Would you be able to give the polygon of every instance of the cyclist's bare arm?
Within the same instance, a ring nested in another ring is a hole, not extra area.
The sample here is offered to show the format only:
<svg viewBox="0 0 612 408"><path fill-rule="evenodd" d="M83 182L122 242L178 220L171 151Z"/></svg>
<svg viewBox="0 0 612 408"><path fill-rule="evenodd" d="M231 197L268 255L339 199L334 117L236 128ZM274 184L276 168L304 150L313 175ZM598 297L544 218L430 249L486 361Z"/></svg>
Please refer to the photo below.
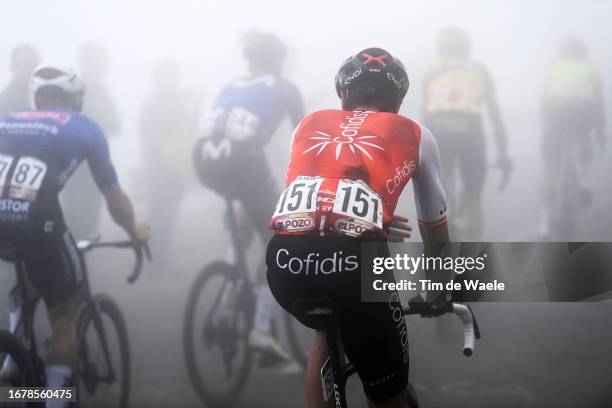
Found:
<svg viewBox="0 0 612 408"><path fill-rule="evenodd" d="M111 160L107 141L100 129L91 135L91 149L87 157L87 161L93 178L99 190L105 198L109 212L112 218L119 226L123 228L132 239L141 240L147 240L149 237L149 230L148 225L136 221L133 209L131 202L120 186L116 172Z"/></svg>
<svg viewBox="0 0 612 408"><path fill-rule="evenodd" d="M148 239L148 226L136 220L131 202L128 197L119 186L112 186L101 191L105 198L110 215L116 224L123 228L132 239L143 240Z"/></svg>
<svg viewBox="0 0 612 408"><path fill-rule="evenodd" d="M494 84L489 72L483 67L484 90L483 94L485 103L493 126L494 134L500 158L501 157L507 157L507 135L496 93Z"/></svg>

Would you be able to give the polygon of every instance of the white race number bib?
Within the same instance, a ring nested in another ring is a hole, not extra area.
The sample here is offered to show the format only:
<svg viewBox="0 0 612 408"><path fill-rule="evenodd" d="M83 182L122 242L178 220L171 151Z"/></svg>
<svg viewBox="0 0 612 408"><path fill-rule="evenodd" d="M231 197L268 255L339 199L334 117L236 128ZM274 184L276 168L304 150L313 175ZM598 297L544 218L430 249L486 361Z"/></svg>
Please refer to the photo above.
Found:
<svg viewBox="0 0 612 408"><path fill-rule="evenodd" d="M322 177L299 176L286 188L280 197L274 213L274 217L300 213L316 212L317 198L318 193L324 178Z"/></svg>
<svg viewBox="0 0 612 408"><path fill-rule="evenodd" d="M9 196L10 198L21 199L32 201L36 200L36 195L42 184L47 171L47 165L42 161L36 158L28 156L24 156L19 159L16 164L11 178L10 185ZM0 163L0 169L2 166Z"/></svg>
<svg viewBox="0 0 612 408"><path fill-rule="evenodd" d="M350 180L344 179L339 181L333 208L334 213L348 216L376 226L382 229L383 213L382 201L378 193L373 190L364 182L360 180Z"/></svg>

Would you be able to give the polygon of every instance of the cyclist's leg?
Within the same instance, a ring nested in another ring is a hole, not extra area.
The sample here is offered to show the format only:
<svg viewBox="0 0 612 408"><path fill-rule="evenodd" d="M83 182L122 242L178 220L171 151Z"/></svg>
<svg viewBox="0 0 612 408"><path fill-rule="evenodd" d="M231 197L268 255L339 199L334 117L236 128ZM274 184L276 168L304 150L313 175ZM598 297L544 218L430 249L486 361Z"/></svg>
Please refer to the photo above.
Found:
<svg viewBox="0 0 612 408"><path fill-rule="evenodd" d="M331 398L326 402L323 397L321 378L321 369L325 362L328 356L327 341L324 332L316 331L314 338L308 357L306 367L306 381L305 388L306 406L309 408L330 408L334 406L334 402Z"/></svg>
<svg viewBox="0 0 612 408"><path fill-rule="evenodd" d="M315 337L308 358L306 369L306 385L305 389L306 399L306 406L309 408L329 408L334 406L334 401L331 399L326 402L323 398L321 379L321 368L325 362L328 356L326 338L323 332L316 332ZM407 408L405 407L415 408L416 406L411 405L407 402L412 400L413 396L408 397L406 389L396 395L383 401L374 402L368 398L368 406L372 408Z"/></svg>
<svg viewBox="0 0 612 408"><path fill-rule="evenodd" d="M71 373L70 367L72 367L77 357L78 348L77 335L77 326L79 306L79 301L78 296L75 292L73 295L52 303L46 301L52 333L49 342L47 362L47 385L51 388L64 385Z"/></svg>
<svg viewBox="0 0 612 408"><path fill-rule="evenodd" d="M541 201L542 203L542 222L541 233L546 236L553 232L553 217L552 210L555 205L555 197L559 188L558 173L560 169L560 158L563 147L564 135L564 127L559 125L561 117L562 116L550 113L545 119L543 126L541 152L543 169L542 167Z"/></svg>
<svg viewBox="0 0 612 408"><path fill-rule="evenodd" d="M479 126L475 126L473 130L470 134L463 135L461 144L457 144L458 151L459 168L462 180L463 187L460 201L463 208L461 212L465 215L465 220L464 239L471 240L483 240L482 234L484 227L484 219L482 205L482 193L485 181L487 170L486 153L485 142L482 130Z"/></svg>
<svg viewBox="0 0 612 408"><path fill-rule="evenodd" d="M83 265L75 244L69 232L65 230L60 233L50 234L41 238L34 239L25 259L26 270L29 278L33 285L41 294L46 304L52 331L50 339L46 366L47 384L50 388L64 385L69 379L72 373L71 369L76 359L78 346L76 329L78 316L78 290L82 275Z"/></svg>
<svg viewBox="0 0 612 408"><path fill-rule="evenodd" d="M390 297L388 303L359 303L348 309L342 315L340 326L340 330L346 355L359 374L370 407L408 407L406 396L409 366L407 329L402 313L400 304L396 294Z"/></svg>
<svg viewBox="0 0 612 408"><path fill-rule="evenodd" d="M6 287L12 287L8 294L8 299L9 331L14 334L22 317L22 306L23 300L19 289L16 283L15 274L11 274L7 273L6 276L0 276L0 279L5 281L0 284L6 284ZM16 260L16 243L14 240L14 231L12 231L4 225L0 225L0 273L5 272L4 267L8 271L13 271ZM13 366L12 358L5 358L3 363L0 367L0 377L8 377Z"/></svg>

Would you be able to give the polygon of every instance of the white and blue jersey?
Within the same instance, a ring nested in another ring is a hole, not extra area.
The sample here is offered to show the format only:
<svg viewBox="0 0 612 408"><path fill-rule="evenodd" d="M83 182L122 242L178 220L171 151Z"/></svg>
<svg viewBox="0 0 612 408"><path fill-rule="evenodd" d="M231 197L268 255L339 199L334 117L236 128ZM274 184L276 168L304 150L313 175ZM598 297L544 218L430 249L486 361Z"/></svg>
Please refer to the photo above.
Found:
<svg viewBox="0 0 612 408"><path fill-rule="evenodd" d="M273 178L264 153L264 148L286 116L290 119L292 126L296 126L305 114L300 92L291 82L271 74L243 79L237 79L224 87L213 103L211 111L202 121L199 131L200 138L194 148L194 163L196 172L201 182L209 188L222 195L241 202L250 220L264 239L268 235L267 220L278 196L277 185Z"/></svg>
<svg viewBox="0 0 612 408"><path fill-rule="evenodd" d="M0 120L0 228L4 228L8 225L25 225L36 228L43 227L48 229L59 223L63 226L63 219L58 197L60 191L74 171L82 161L87 161L94 179L100 189L104 190L118 185L117 175L111 162L106 137L100 128L92 120L75 112L59 110L33 110L14 113Z"/></svg>
<svg viewBox="0 0 612 408"><path fill-rule="evenodd" d="M289 116L296 125L303 115L303 108L301 98L296 88L289 81L270 75L264 75L252 78L237 79L224 87L215 100L209 113L202 122L200 129L201 136L211 140L212 144L210 150L213 154L217 149L221 155L238 153L244 149L260 151L269 140L285 116Z"/></svg>

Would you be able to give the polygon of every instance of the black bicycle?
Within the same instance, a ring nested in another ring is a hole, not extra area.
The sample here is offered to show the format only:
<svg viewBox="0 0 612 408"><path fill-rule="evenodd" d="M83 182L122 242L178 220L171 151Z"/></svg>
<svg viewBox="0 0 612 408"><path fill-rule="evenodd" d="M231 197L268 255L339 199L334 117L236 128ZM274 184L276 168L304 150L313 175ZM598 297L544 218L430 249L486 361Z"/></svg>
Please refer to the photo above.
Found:
<svg viewBox="0 0 612 408"><path fill-rule="evenodd" d="M126 407L129 399L130 383L130 360L128 336L124 318L118 306L109 296L101 294L92 294L85 263L82 262L83 274L80 286L80 306L77 330L79 345L79 352L70 384L77 388L77 400L80 407ZM17 287L21 295L22 318L14 333L0 330L0 366L3 366L6 359L11 357L14 367L11 377L2 380L12 386L44 387L46 383L44 365L38 353L34 325L34 316L40 297L36 294L28 283L23 261L18 256L15 260L17 276ZM135 264L132 272L126 280L130 283L135 283L142 269L144 251L150 260L150 256L147 244L131 241L101 242L97 238L93 240L79 241L77 247L82 258L85 253L97 248L114 248L133 249L135 256Z"/></svg>
<svg viewBox="0 0 612 408"><path fill-rule="evenodd" d="M338 325L339 309L329 298L313 299L302 298L295 301L292 307L292 311L295 316L312 328L325 331L328 348L328 358L321 369L321 376L324 400L329 401L332 397L336 408L347 408L345 389L348 378L356 372L352 364L347 363L337 329ZM470 307L463 304L453 303L446 312L455 313L463 322L464 338L463 354L468 357L472 355L475 345L475 340L480 338L480 330L474 315ZM403 306L402 310L405 316L425 313L427 306L424 302L411 303L407 306ZM412 408L419 407L414 391L410 390L409 400Z"/></svg>
<svg viewBox="0 0 612 408"><path fill-rule="evenodd" d="M183 337L185 358L189 376L196 393L209 406L226 407L230 405L239 397L249 375L253 362L254 351L249 345L249 335L253 325L255 310L255 295L253 285L248 275L248 268L245 256L249 235L238 223L232 200L227 199L227 220L235 256L234 262L216 261L204 267L193 284L187 301L184 322ZM293 358L304 368L309 344L302 343L313 336L306 333L309 329L297 324L289 314L283 311L283 323L285 336ZM279 336L279 325L273 323L272 331L275 336Z"/></svg>

